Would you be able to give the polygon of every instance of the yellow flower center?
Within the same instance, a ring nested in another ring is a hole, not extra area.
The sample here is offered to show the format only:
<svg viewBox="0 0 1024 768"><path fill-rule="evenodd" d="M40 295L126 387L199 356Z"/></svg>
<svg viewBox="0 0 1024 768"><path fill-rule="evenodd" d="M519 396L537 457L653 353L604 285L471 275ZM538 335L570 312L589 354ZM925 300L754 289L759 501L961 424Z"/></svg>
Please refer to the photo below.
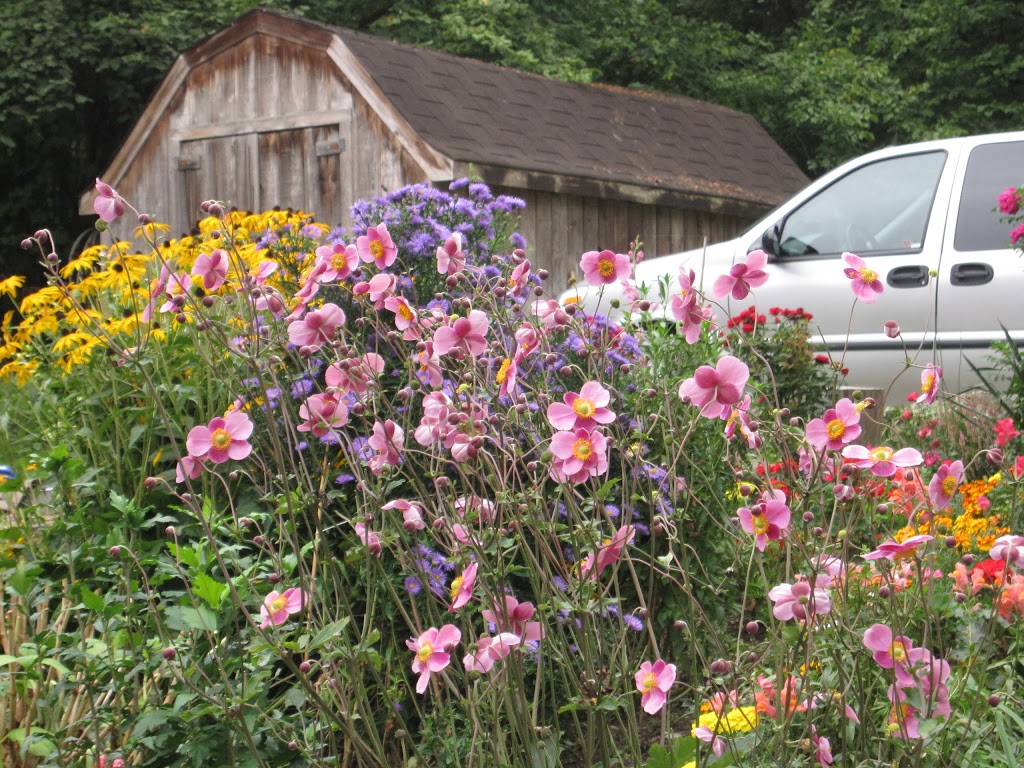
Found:
<svg viewBox="0 0 1024 768"><path fill-rule="evenodd" d="M211 442L214 448L218 450L223 450L229 447L232 441L232 437L228 431L222 428L218 428L211 433Z"/></svg>
<svg viewBox="0 0 1024 768"><path fill-rule="evenodd" d="M897 640L892 643L890 647L890 654L894 661L902 664L906 663L908 657L905 646L902 642Z"/></svg>
<svg viewBox="0 0 1024 768"><path fill-rule="evenodd" d="M382 256L384 249L382 243L378 240L373 240L369 245L369 250L374 259L378 259Z"/></svg>
<svg viewBox="0 0 1024 768"><path fill-rule="evenodd" d="M425 664L429 659L433 652L433 645L429 642L424 641L421 645L416 655L417 660L422 664Z"/></svg>
<svg viewBox="0 0 1024 768"><path fill-rule="evenodd" d="M648 672L642 679L641 685L640 689L642 693L648 693L656 687L657 683L656 677L653 672Z"/></svg>
<svg viewBox="0 0 1024 768"><path fill-rule="evenodd" d="M585 438L578 438L573 445L573 453L574 457L582 461L588 460L591 456L593 452L593 448L591 442Z"/></svg>
<svg viewBox="0 0 1024 768"><path fill-rule="evenodd" d="M875 271L867 267L861 267L858 271L862 282L870 284L878 280L878 273Z"/></svg>
<svg viewBox="0 0 1024 768"><path fill-rule="evenodd" d="M887 447L878 447L871 450L869 454L872 459L876 461L888 461L894 453L892 449Z"/></svg>
<svg viewBox="0 0 1024 768"><path fill-rule="evenodd" d="M942 491L945 496L952 496L956 490L957 486L957 481L954 476L950 475L943 480L941 485Z"/></svg>
<svg viewBox="0 0 1024 768"><path fill-rule="evenodd" d="M614 261L606 258L600 260L598 266L598 272L603 277L607 277L613 275L615 271L615 266Z"/></svg>
<svg viewBox="0 0 1024 768"><path fill-rule="evenodd" d="M827 433L830 440L840 439L845 434L846 426L842 420L836 418L828 422L827 427Z"/></svg>
<svg viewBox="0 0 1024 768"><path fill-rule="evenodd" d="M769 523L764 515L757 514L752 516L752 524L755 534L759 535L766 534L769 528Z"/></svg>
<svg viewBox="0 0 1024 768"><path fill-rule="evenodd" d="M576 415L582 418L590 418L594 413L596 409L593 403L593 401L587 398L577 397L572 406Z"/></svg>
<svg viewBox="0 0 1024 768"><path fill-rule="evenodd" d="M412 321L414 315L411 309L404 304L399 304L398 309L398 315L403 319L407 321Z"/></svg>
<svg viewBox="0 0 1024 768"><path fill-rule="evenodd" d="M503 384L506 379L512 362L509 358L505 358L502 363L496 375L496 379L499 384Z"/></svg>
<svg viewBox="0 0 1024 768"><path fill-rule="evenodd" d="M270 608L272 613L278 613L285 609L287 604L287 599L282 595L280 595L270 602Z"/></svg>
<svg viewBox="0 0 1024 768"><path fill-rule="evenodd" d="M459 594L462 588L464 581L463 576L457 576L453 581L451 585L450 594L451 600L454 601Z"/></svg>
<svg viewBox="0 0 1024 768"><path fill-rule="evenodd" d="M347 263L344 252L340 253L336 253L332 256L331 263L332 270L343 270L347 265Z"/></svg>
<svg viewBox="0 0 1024 768"><path fill-rule="evenodd" d="M935 383L935 375L932 373L928 373L924 378L922 385L922 392L926 395L931 393L934 387Z"/></svg>

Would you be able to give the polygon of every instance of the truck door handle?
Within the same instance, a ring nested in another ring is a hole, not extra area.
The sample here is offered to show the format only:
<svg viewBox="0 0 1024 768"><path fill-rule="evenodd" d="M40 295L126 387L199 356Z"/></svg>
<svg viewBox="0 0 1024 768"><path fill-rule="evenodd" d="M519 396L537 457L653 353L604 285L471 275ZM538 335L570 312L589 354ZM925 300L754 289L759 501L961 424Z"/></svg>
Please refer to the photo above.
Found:
<svg viewBox="0 0 1024 768"><path fill-rule="evenodd" d="M991 266L987 264L974 262L976 263L962 263L953 265L950 272L950 281L952 285L957 286L983 285L991 281L994 276L994 272Z"/></svg>
<svg viewBox="0 0 1024 768"><path fill-rule="evenodd" d="M929 278L928 267L921 265L895 267L887 273L886 283L895 288L909 288L927 286Z"/></svg>

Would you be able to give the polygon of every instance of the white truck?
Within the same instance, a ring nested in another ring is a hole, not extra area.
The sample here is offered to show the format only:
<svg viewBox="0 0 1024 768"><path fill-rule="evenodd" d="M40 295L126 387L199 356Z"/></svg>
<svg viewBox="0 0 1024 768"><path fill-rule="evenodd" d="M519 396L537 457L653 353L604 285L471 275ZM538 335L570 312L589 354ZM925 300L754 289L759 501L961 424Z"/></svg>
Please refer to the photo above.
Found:
<svg viewBox="0 0 1024 768"><path fill-rule="evenodd" d="M962 391L978 383L965 359L986 366L991 343L1005 339L1004 326L1019 344L1024 343L1024 262L1009 244L1009 228L995 204L1004 188L1024 185L1024 131L941 140L888 148L852 160L821 177L734 240L642 262L635 272L637 285L655 286L664 275L674 279L682 265L694 270L707 299L714 281L756 248L768 253L768 281L743 301L723 300L715 310L721 321L755 302L759 310L801 307L811 313L816 345L849 368L848 386L890 390L889 404L919 387L919 371L904 371L908 355L917 367L933 362L944 369L943 390ZM860 255L884 282L884 291L873 304L856 303L840 257L845 251ZM599 291L582 283L562 294L562 301L578 301L586 310L615 315L610 300L624 296L620 285ZM886 320L899 323L903 339L888 338L883 329Z"/></svg>

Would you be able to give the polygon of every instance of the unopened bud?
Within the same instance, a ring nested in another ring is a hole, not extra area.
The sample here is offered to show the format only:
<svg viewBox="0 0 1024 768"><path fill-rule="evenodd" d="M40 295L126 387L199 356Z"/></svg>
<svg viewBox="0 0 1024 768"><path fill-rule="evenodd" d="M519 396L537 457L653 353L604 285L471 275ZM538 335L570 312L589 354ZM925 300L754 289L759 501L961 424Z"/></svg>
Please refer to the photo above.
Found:
<svg viewBox="0 0 1024 768"><path fill-rule="evenodd" d="M173 660L176 656L176 649L173 647L167 647L163 649L162 653L164 660Z"/></svg>
<svg viewBox="0 0 1024 768"><path fill-rule="evenodd" d="M121 553L121 549L119 546L115 545L109 548L109 556L113 558L119 558Z"/></svg>
<svg viewBox="0 0 1024 768"><path fill-rule="evenodd" d="M886 336L893 339L899 338L900 332L900 327L897 322L891 320L884 322L884 331Z"/></svg>

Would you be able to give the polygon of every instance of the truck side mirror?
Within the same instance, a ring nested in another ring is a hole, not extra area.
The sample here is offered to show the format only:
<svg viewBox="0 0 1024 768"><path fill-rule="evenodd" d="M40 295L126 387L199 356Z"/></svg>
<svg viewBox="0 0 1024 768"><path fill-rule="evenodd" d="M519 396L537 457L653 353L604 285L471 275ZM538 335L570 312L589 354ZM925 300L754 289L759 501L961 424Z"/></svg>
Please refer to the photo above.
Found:
<svg viewBox="0 0 1024 768"><path fill-rule="evenodd" d="M773 259L778 259L781 255L781 247L780 240L782 221L771 226L762 234L761 243L761 249Z"/></svg>

